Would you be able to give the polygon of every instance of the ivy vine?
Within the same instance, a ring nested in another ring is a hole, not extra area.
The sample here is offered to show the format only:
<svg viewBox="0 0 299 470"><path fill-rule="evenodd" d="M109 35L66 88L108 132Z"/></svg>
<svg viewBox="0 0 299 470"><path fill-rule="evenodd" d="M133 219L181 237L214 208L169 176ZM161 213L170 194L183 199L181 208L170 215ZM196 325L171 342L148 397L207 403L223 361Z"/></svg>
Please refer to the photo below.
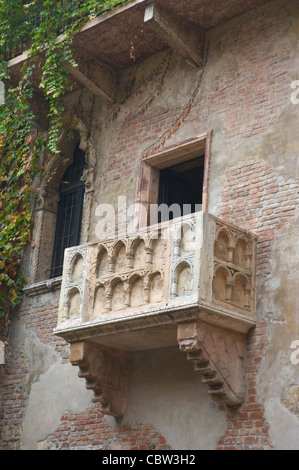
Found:
<svg viewBox="0 0 299 470"><path fill-rule="evenodd" d="M25 247L30 241L32 225L32 211L31 207L34 177L41 171L39 157L42 150L45 156L58 152L57 143L62 123L63 106L62 97L70 87L69 75L64 65L66 61L76 65L72 55L71 45L74 36L85 23L104 12L128 0L87 1L71 0L33 0L30 4L20 0L0 0L0 80L5 83L5 104L0 105L0 317L7 315L10 309L21 303L22 290L26 282L20 269ZM33 74L38 67L42 72L39 85L49 105L49 117L50 123L47 135L38 131L33 131L32 123L35 117L31 107L31 101L34 93L33 82ZM14 84L7 61L9 54L16 55L27 51L27 59L21 69L21 80Z"/></svg>

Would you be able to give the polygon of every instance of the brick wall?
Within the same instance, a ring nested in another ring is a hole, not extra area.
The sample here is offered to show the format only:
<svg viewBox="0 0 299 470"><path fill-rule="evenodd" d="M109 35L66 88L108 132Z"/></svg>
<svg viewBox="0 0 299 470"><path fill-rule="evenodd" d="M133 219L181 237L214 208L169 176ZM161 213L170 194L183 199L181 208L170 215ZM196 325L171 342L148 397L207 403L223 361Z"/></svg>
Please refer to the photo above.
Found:
<svg viewBox="0 0 299 470"><path fill-rule="evenodd" d="M250 15L250 20L246 22L240 21L239 25L234 24L229 28L224 27L221 36L211 39L209 47L209 60L207 64L207 70L203 80L204 84L203 93L198 100L203 125L213 117L219 119L221 126L221 132L229 145L234 147L252 137L267 131L271 125L275 123L283 107L290 103L290 85L291 81L289 72L293 64L292 44L286 35L286 29L289 23L289 18L286 10L279 10L279 19L267 10L259 10L259 15ZM209 67L210 62L215 68L215 73L210 72ZM192 119L197 119L196 108L192 113ZM274 36L276 48L272 43Z"/></svg>
<svg viewBox="0 0 299 470"><path fill-rule="evenodd" d="M245 378L247 389L247 397L243 406L235 412L233 411L227 413L227 429L225 435L218 440L217 450L270 450L273 448L269 434L269 427L265 418L263 406L257 400L257 381L259 366L265 354L265 350L268 344L266 330L267 322L258 322L255 329L248 334L247 343L247 353L245 369Z"/></svg>
<svg viewBox="0 0 299 470"><path fill-rule="evenodd" d="M79 414L68 413L62 416L61 421L61 425L56 429L54 433L48 436L44 446L48 449L61 449L65 450L86 449L91 448L95 450L166 450L170 448L165 439L153 426L144 424L137 425L113 426L108 424L99 408L95 406Z"/></svg>
<svg viewBox="0 0 299 470"><path fill-rule="evenodd" d="M152 148L156 141L158 142L163 133L170 129L177 119L181 110L174 107L167 107L161 106L153 106L146 114L140 113L134 113L125 120L116 138L113 146L107 160L105 183L107 187L111 182L120 179L130 178L136 173L136 169L141 155L141 147L146 151L147 147Z"/></svg>
<svg viewBox="0 0 299 470"><path fill-rule="evenodd" d="M243 162L227 170L223 178L223 186L219 205L220 217L225 220L255 233L258 237L257 262L257 277L261 278L270 274L269 260L272 253L273 241L281 229L292 220L295 215L299 200L298 190L299 186L295 179L286 180L280 175L265 161L259 158Z"/></svg>
<svg viewBox="0 0 299 470"><path fill-rule="evenodd" d="M7 360L5 367L5 375L2 384L3 395L4 399L3 422L3 431L0 436L1 449L18 449L20 444L20 439L27 401L29 396L31 382L35 379L34 373L31 369L30 359L25 350L24 336L21 335L22 341L19 337L20 333L19 329L24 327L24 334L34 333L42 343L47 344L58 350L63 349L64 343L58 338L53 335L53 329L56 325L57 319L57 301L33 307L29 306L21 309L19 315L15 313L11 314Z"/></svg>
<svg viewBox="0 0 299 470"><path fill-rule="evenodd" d="M12 317L10 328L10 340L13 347L9 348L8 360L5 369L5 376L2 383L0 379L5 400L5 408L0 408L0 448L4 450L18 450L21 446L22 427L29 396L31 383L36 379L30 359L30 354L24 350L24 343L19 342L18 338L22 337L19 330L24 328L24 333L29 336L33 334L46 346L51 346L61 357L63 362L68 362L69 352L65 342L53 334L53 330L56 326L58 302L56 297L49 302L43 304L43 296L39 296L40 305L30 306L23 306L19 315ZM76 413L67 412L61 418L61 423L53 433L46 438L44 442L39 443L39 448L56 449L90 448L97 449L157 449L164 450L170 448L165 439L154 427L145 423L138 425L109 425L98 406L92 405L89 409Z"/></svg>
<svg viewBox="0 0 299 470"><path fill-rule="evenodd" d="M213 128L215 124L220 128L224 146L232 148L266 132L275 123L282 109L290 103L290 82L289 70L292 65L292 48L285 36L286 28L290 21L285 10L274 18L265 11L258 16L250 13L248 21L242 21L230 29L225 29L222 36L218 30L214 43L212 30L207 66L191 110L184 124L180 127L178 141L187 138L183 131L185 125L193 125L194 133L199 134ZM292 222L298 202L298 184L292 180L285 180L265 161L259 158L241 162L225 172L218 210L218 217L258 234L257 272L259 281L270 274L270 262L273 251L273 243L282 228ZM2 387L5 399L5 408L0 409L0 447L5 449L18 448L25 410L30 390L30 364L22 343L18 342L17 330L20 323L25 325L25 334L34 333L43 344L51 346L67 361L66 349L63 341L52 334L57 321L57 299L50 304L23 307L18 316L11 316L9 353ZM104 196L117 181L135 186L138 163L143 150L154 145L175 125L192 96L186 96L185 106L163 106L163 93L167 88L167 80L175 80L175 71L171 70L161 91L161 98L155 99L146 111L128 116L111 146L103 176L101 190ZM158 431L145 423L137 426L111 427L95 405L79 414L67 413L61 417L61 425L46 439L45 447L69 449L75 447L113 448L166 449L168 445L165 439ZM240 410L228 414L226 434L218 441L218 449L267 449L272 447L262 405L257 402L256 390L259 368L268 344L267 325L261 316L257 326L248 336L245 368L247 391L247 400ZM140 95L140 104L145 97Z"/></svg>
<svg viewBox="0 0 299 470"><path fill-rule="evenodd" d="M281 175L277 174L269 164L258 157L249 161L243 162L227 170L223 177L223 187L219 209L221 218L253 232L258 235L257 264L257 283L271 274L270 263L275 238L279 236L280 230L292 222L299 204L299 184L293 179L285 180ZM269 435L269 427L265 418L263 406L257 400L257 381L260 364L265 356L268 344L267 327L267 321L263 320L257 322L256 328L249 333L247 340L247 354L245 364L245 375L247 390L247 397L243 406L236 412L228 413L228 422L226 434L218 441L218 450L271 449L272 445ZM264 312L257 312L263 317Z"/></svg>
<svg viewBox="0 0 299 470"><path fill-rule="evenodd" d="M1 437L3 433L4 416L4 412L3 393L3 384L4 370L3 366L0 366L0 447L1 445Z"/></svg>

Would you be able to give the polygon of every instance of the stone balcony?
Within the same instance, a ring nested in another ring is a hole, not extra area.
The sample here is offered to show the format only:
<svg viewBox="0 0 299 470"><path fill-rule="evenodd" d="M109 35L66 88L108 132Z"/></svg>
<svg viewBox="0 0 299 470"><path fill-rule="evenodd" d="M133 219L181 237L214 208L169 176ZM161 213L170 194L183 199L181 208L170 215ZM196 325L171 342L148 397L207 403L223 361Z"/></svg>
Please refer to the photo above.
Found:
<svg viewBox="0 0 299 470"><path fill-rule="evenodd" d="M211 396L218 402L231 406L239 406L243 400L243 358L245 351L245 335L255 324L255 263L256 241L255 236L203 212L199 212L172 221L148 228L119 239L111 239L67 249L65 255L58 323L55 333L71 343L71 362L80 368L80 376L86 379L88 388L94 390L94 400L100 402L105 413L119 416L125 413L128 389L129 352L179 345L180 350L187 353L187 359L193 363L195 371L201 374L202 382L209 384Z"/></svg>

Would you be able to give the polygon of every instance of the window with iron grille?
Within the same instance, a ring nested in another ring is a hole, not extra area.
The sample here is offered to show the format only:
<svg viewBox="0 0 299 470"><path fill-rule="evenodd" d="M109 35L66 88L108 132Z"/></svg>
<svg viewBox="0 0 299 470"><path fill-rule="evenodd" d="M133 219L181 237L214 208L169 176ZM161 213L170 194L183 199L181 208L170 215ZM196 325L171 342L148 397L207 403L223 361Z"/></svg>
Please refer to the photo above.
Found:
<svg viewBox="0 0 299 470"><path fill-rule="evenodd" d="M77 145L74 154L73 164L70 165L62 177L59 193L60 197L58 209L54 245L51 273L51 278L58 277L62 275L64 253L65 249L80 244L81 225L84 202L85 184L81 179L85 165L85 154Z"/></svg>

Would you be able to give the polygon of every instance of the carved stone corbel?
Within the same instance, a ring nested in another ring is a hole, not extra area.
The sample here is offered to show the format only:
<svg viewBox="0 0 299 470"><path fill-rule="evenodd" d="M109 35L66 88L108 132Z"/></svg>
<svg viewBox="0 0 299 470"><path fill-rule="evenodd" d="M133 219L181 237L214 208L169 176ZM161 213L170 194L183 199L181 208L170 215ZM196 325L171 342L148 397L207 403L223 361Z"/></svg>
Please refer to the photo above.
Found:
<svg viewBox="0 0 299 470"><path fill-rule="evenodd" d="M128 400L129 382L129 352L121 351L84 341L70 344L70 362L75 366L79 366L79 377L86 379L86 389L94 391L93 402L101 404L103 413L117 417L123 416L126 412Z"/></svg>
<svg viewBox="0 0 299 470"><path fill-rule="evenodd" d="M230 407L238 407L244 402L244 384L243 361L245 353L245 335L195 321L195 322L179 324L177 337L180 350L187 353L187 360L194 364L194 372L201 374L201 381L209 386L209 393L216 403L224 404Z"/></svg>
<svg viewBox="0 0 299 470"><path fill-rule="evenodd" d="M36 189L35 194L35 198L36 202L35 211L36 212L43 210L47 211L48 212L53 212L56 214L57 210L57 206L59 198L59 194L58 191L44 184L45 185L41 185Z"/></svg>

